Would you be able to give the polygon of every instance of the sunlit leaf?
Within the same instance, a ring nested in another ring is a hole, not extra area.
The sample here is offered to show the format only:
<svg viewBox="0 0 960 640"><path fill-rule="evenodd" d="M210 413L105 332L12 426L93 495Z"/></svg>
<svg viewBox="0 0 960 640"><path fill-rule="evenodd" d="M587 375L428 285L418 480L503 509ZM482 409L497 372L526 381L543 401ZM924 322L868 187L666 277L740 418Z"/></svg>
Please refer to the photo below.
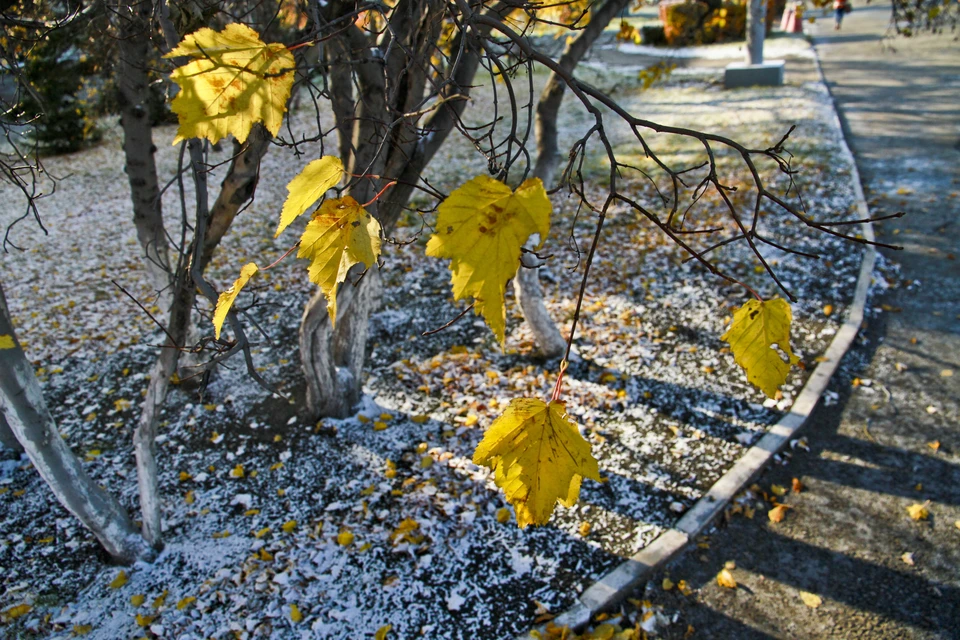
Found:
<svg viewBox="0 0 960 640"><path fill-rule="evenodd" d="M323 202L306 228L301 238L298 257L310 260L309 273L310 280L319 285L328 301L327 309L332 325L336 320L337 304L336 300L337 286L346 280L347 273L354 264L362 263L368 268L374 266L380 253L380 225L354 198L347 196L341 199L329 199Z"/></svg>
<svg viewBox="0 0 960 640"><path fill-rule="evenodd" d="M914 504L907 507L908 513L911 519L918 521L925 520L929 517L929 511L927 508L930 502L926 502L922 504Z"/></svg>
<svg viewBox="0 0 960 640"><path fill-rule="evenodd" d="M819 595L804 591L800 591L800 597L806 606L816 609L822 604L822 599Z"/></svg>
<svg viewBox="0 0 960 640"><path fill-rule="evenodd" d="M258 266L251 262L242 267L240 275L230 288L220 294L215 309L213 317L213 323L215 330L215 337L219 340L223 324L229 311L241 290L258 270Z"/></svg>
<svg viewBox="0 0 960 640"><path fill-rule="evenodd" d="M298 605L294 604L290 604L290 618L293 623L297 623L302 622L303 616L299 609Z"/></svg>
<svg viewBox="0 0 960 640"><path fill-rule="evenodd" d="M789 340L792 315L789 304L780 297L768 301L750 300L735 312L730 328L721 338L728 343L737 363L746 372L748 380L771 398L775 397L777 390L785 381L791 364L795 364L798 360L791 350ZM773 345L777 346L787 356L788 361L784 360Z"/></svg>
<svg viewBox="0 0 960 640"><path fill-rule="evenodd" d="M110 588L114 589L118 589L124 586L128 581L128 577L125 571L121 570L109 584Z"/></svg>
<svg viewBox="0 0 960 640"><path fill-rule="evenodd" d="M716 579L719 586L727 588L734 589L737 587L737 583L731 572L728 569L724 568L717 574Z"/></svg>
<svg viewBox="0 0 960 640"><path fill-rule="evenodd" d="M0 336L0 350L13 349L15 348L15 343L12 335L4 334Z"/></svg>
<svg viewBox="0 0 960 640"><path fill-rule="evenodd" d="M522 254L521 249L532 234L539 234L540 247L549 233L551 204L539 178L528 179L514 191L501 182L487 176L478 176L452 192L439 207L435 233L431 236L426 249L426 255L450 259L451 281L455 300L471 297L475 300L475 313L482 315L500 343L504 344L506 319L504 301L506 283L517 274Z"/></svg>
<svg viewBox="0 0 960 640"><path fill-rule="evenodd" d="M193 60L171 72L171 79L181 87L170 107L178 116L179 126L174 145L187 138L205 138L214 143L232 133L240 143L245 141L253 125L260 121L274 137L278 134L294 80L294 56L283 44L266 44L261 41L257 32L243 24L228 24L220 33L206 27L186 36L165 58L188 57Z"/></svg>
<svg viewBox="0 0 960 640"><path fill-rule="evenodd" d="M567 419L564 403L556 401L547 404L537 399L514 399L503 414L488 428L473 457L474 464L489 466L495 471L495 482L504 492L506 498L515 508L518 525L522 528L530 524L544 525L549 520L557 501L569 507L577 502L582 477L600 481L598 465L592 454L590 445L580 434L575 424Z"/></svg>
<svg viewBox="0 0 960 640"><path fill-rule="evenodd" d="M392 630L392 625L388 624L381 627L376 631L374 636L374 640L386 640L390 631Z"/></svg>
<svg viewBox="0 0 960 640"><path fill-rule="evenodd" d="M307 210L331 188L339 182L343 174L343 165L339 158L332 156L323 156L322 158L312 161L287 185L288 195L282 210L279 224L275 233L275 237L279 236L282 231Z"/></svg>

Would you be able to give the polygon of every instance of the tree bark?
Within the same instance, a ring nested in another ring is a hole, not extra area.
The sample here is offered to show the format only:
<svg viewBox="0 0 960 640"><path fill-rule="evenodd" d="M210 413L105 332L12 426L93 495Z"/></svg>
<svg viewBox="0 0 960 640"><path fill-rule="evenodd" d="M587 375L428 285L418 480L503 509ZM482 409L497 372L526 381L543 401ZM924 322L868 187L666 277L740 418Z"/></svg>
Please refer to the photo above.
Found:
<svg viewBox="0 0 960 640"><path fill-rule="evenodd" d="M763 49L766 26L766 12L767 8L765 0L749 0L747 15L746 38L746 62L751 65L758 65L763 63Z"/></svg>
<svg viewBox="0 0 960 640"><path fill-rule="evenodd" d="M525 320L532 331L541 353L548 358L561 357L566 349L566 342L546 308L542 288L539 281L539 261L529 254L524 254L524 262L513 282L515 294ZM535 126L538 154L532 175L541 179L548 190L552 187L559 161L558 132L557 121L566 86L557 73L552 72L539 98ZM589 50L611 20L628 6L630 0L608 0L594 11L588 24L575 38L568 43L558 63L565 72L571 73ZM527 247L532 249L536 242L532 237Z"/></svg>
<svg viewBox="0 0 960 640"><path fill-rule="evenodd" d="M18 452L22 452L23 448L8 424L2 412L0 412L0 447L12 450Z"/></svg>
<svg viewBox="0 0 960 640"><path fill-rule="evenodd" d="M157 304L164 314L168 311L172 296L170 289L171 273L168 242L164 226L154 154L156 150L152 140L151 115L149 107L148 48L150 44L150 19L154 4L148 0L131 0L120 7L117 14L119 36L118 43L117 83L120 96L120 121L124 136L125 171L130 185L136 231L152 286L159 292Z"/></svg>
<svg viewBox="0 0 960 640"><path fill-rule="evenodd" d="M115 499L90 478L80 462L60 435L44 400L40 386L15 334L1 285L0 286L0 336L10 336L14 346L0 349L0 412L11 430L23 447L34 466L49 486L60 503L86 526L115 560L127 564L140 560L152 560L155 555L152 549L137 532L127 513Z"/></svg>

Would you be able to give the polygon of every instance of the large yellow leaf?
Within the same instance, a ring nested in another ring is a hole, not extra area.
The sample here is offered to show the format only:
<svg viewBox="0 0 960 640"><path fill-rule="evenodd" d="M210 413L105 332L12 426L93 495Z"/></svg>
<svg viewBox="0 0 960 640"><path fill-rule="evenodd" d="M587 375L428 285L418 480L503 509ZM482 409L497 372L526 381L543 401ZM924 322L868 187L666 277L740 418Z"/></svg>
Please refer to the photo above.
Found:
<svg viewBox="0 0 960 640"><path fill-rule="evenodd" d="M506 284L516 273L520 265L521 249L531 234L539 234L541 246L549 232L551 204L539 178L528 179L514 192L505 184L486 176L478 176L454 191L439 207L436 231L429 240L426 250L427 255L451 259L453 294L458 301L469 296L475 298L475 312L483 316L502 346L505 336L505 320L504 297Z"/></svg>
<svg viewBox="0 0 960 640"><path fill-rule="evenodd" d="M323 156L322 158L312 161L287 185L288 195L283 207L279 224L274 236L279 237L281 232L308 209L330 189L339 182L343 174L343 166L341 160L334 156Z"/></svg>
<svg viewBox="0 0 960 640"><path fill-rule="evenodd" d="M354 198L347 196L341 199L331 199L324 201L316 212L301 237L298 257L310 259L309 274L310 280L319 285L328 300L327 308L332 324L335 324L337 307L336 298L337 286L344 281L350 268L355 264L362 263L368 268L376 264L380 251L380 224Z"/></svg>
<svg viewBox="0 0 960 640"><path fill-rule="evenodd" d="M721 338L728 343L737 363L746 373L749 381L771 398L775 397L777 390L785 381L791 364L795 364L799 360L792 352L789 341L792 316L789 304L780 297L768 301L750 300L735 312L730 328ZM777 345L781 351L787 355L789 361L784 360L773 345Z"/></svg>
<svg viewBox="0 0 960 640"><path fill-rule="evenodd" d="M597 460L592 456L590 444L579 434L576 425L567 419L564 403L556 401L547 404L537 399L514 399L503 414L488 429L473 456L474 463L495 469L495 483L504 491L507 500L515 507L518 525L522 528L530 524L542 525L548 522L558 500L566 506L573 506L577 500L582 477L600 481Z"/></svg>
<svg viewBox="0 0 960 640"><path fill-rule="evenodd" d="M258 270L258 266L254 263L249 263L242 268L240 275L231 287L219 295L213 317L213 322L215 330L215 337L219 340L223 324L229 311L241 290Z"/></svg>
<svg viewBox="0 0 960 640"><path fill-rule="evenodd" d="M171 108L178 116L179 126L174 145L187 138L206 138L214 143L232 133L239 142L244 143L254 123L261 122L273 136L278 134L294 80L295 57L282 43L264 44L257 32L243 24L228 24L220 33L206 27L186 36L181 43L164 57L191 57L191 61L172 72L171 79L180 86L180 91L172 102Z"/></svg>

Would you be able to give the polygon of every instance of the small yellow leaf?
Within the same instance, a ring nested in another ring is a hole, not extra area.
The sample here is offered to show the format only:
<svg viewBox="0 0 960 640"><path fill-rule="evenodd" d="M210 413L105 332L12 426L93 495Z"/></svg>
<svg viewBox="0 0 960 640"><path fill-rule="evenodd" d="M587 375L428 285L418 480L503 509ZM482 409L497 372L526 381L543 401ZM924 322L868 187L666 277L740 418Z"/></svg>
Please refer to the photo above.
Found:
<svg viewBox="0 0 960 640"><path fill-rule="evenodd" d="M389 633L392 629L392 625L388 624L379 628L375 633L374 640L386 640Z"/></svg>
<svg viewBox="0 0 960 640"><path fill-rule="evenodd" d="M308 272L310 280L319 286L328 300L327 310L333 326L335 324L337 308L336 295L338 285L346 280L348 271L353 265L363 263L367 269L375 265L381 249L379 222L373 217L352 197L346 196L341 199L326 199L314 214L301 237L298 257L310 260Z"/></svg>
<svg viewBox="0 0 960 640"><path fill-rule="evenodd" d="M192 603L196 601L196 597L192 596L188 596L178 601L176 605L177 610L182 610L189 606Z"/></svg>
<svg viewBox="0 0 960 640"><path fill-rule="evenodd" d="M580 434L575 424L567 419L564 403L556 401L547 404L537 399L513 399L505 412L488 428L473 457L473 463L493 468L496 482L516 511L518 525L522 528L530 524L547 524L558 501L569 507L577 502L582 476L600 482L598 464L592 454L590 445Z"/></svg>
<svg viewBox="0 0 960 640"><path fill-rule="evenodd" d="M324 156L309 163L287 186L288 195L282 210L279 224L275 233L276 238L287 227L341 180L344 170L341 160L334 156Z"/></svg>
<svg viewBox="0 0 960 640"><path fill-rule="evenodd" d="M349 546L354 541L355 537L353 533L347 530L342 530L337 536L337 543L342 546Z"/></svg>
<svg viewBox="0 0 960 640"><path fill-rule="evenodd" d="M805 605L811 608L815 609L819 607L822 603L822 599L819 595L809 592L801 591L800 594L801 599Z"/></svg>
<svg viewBox="0 0 960 640"><path fill-rule="evenodd" d="M248 516L248 517L252 516L259 515L260 511L259 509L249 509L244 512L244 516Z"/></svg>
<svg viewBox="0 0 960 640"><path fill-rule="evenodd" d="M937 440L927 443L927 446L933 450L934 452L938 451L941 445L941 443Z"/></svg>
<svg viewBox="0 0 960 640"><path fill-rule="evenodd" d="M771 487L771 493L777 496L784 496L787 492L786 488L780 485L773 484Z"/></svg>
<svg viewBox="0 0 960 640"><path fill-rule="evenodd" d="M288 533L292 533L296 529L298 524L296 520L289 520L283 524L281 528L282 528L283 532Z"/></svg>
<svg viewBox="0 0 960 640"><path fill-rule="evenodd" d="M789 507L786 505L778 504L768 511L768 517L771 522L776 523L782 522L784 518Z"/></svg>
<svg viewBox="0 0 960 640"><path fill-rule="evenodd" d="M293 54L283 45L278 43L266 44L261 41L257 32L243 24L228 24L220 33L208 28L202 28L186 36L165 58L190 57L191 61L173 71L169 77L181 87L170 107L178 116L179 126L174 145L188 138L205 138L214 143L232 133L241 144L246 140L253 125L260 121L273 136L278 135L294 79L295 64Z"/></svg>
<svg viewBox="0 0 960 640"><path fill-rule="evenodd" d="M258 270L258 266L251 262L242 267L240 275L230 288L220 294L215 309L213 317L213 323L215 330L215 338L219 340L223 324L229 311L241 290Z"/></svg>
<svg viewBox="0 0 960 640"><path fill-rule="evenodd" d="M522 247L531 235L539 234L538 249L548 235L550 227L551 203L539 178L528 179L513 192L507 185L488 176L482 175L469 181L451 193L439 206L435 232L430 239L425 250L428 256L450 259L452 289L456 300L472 297L475 302L475 314L482 315L500 343L504 345L506 320L504 301L506 283L515 276L520 265Z"/></svg>
<svg viewBox="0 0 960 640"><path fill-rule="evenodd" d="M732 325L720 338L728 343L738 365L746 372L748 380L771 398L775 397L778 389L785 381L791 365L799 361L790 348L789 340L792 315L789 304L780 297L768 301L750 300L735 312ZM776 344L787 357L786 362L772 346Z"/></svg>
<svg viewBox="0 0 960 640"><path fill-rule="evenodd" d="M16 346L12 335L8 334L0 335L0 350L12 349Z"/></svg>
<svg viewBox="0 0 960 640"><path fill-rule="evenodd" d="M421 424L425 423L429 420L429 416L425 415L414 415L409 419L413 422L417 424Z"/></svg>
<svg viewBox="0 0 960 640"><path fill-rule="evenodd" d="M194 504L195 500L195 495L193 490L187 492L185 496L185 500L186 504L190 505Z"/></svg>
<svg viewBox="0 0 960 640"><path fill-rule="evenodd" d="M184 482L188 481L193 477L190 473L183 471L182 470L179 474L179 480L180 482Z"/></svg>
<svg viewBox="0 0 960 640"><path fill-rule="evenodd" d="M373 430L376 431L380 431L384 430L388 428L388 426L385 422L379 421L375 421L374 423Z"/></svg>
<svg viewBox="0 0 960 640"><path fill-rule="evenodd" d="M929 501L922 504L914 504L907 507L908 514L914 521L926 520L929 516L929 512L927 508L929 504Z"/></svg>
<svg viewBox="0 0 960 640"><path fill-rule="evenodd" d="M510 510L504 507L497 510L496 514L496 518L499 523L504 524L510 521Z"/></svg>
<svg viewBox="0 0 960 640"><path fill-rule="evenodd" d="M245 477L245 472L244 468L242 464L238 464L229 472L229 476L233 478L241 478Z"/></svg>
<svg viewBox="0 0 960 640"><path fill-rule="evenodd" d="M724 568L717 574L716 579L719 586L727 588L734 589L737 587L737 583L732 574L728 569Z"/></svg>
<svg viewBox="0 0 960 640"><path fill-rule="evenodd" d="M145 594L136 594L130 597L131 604L135 607L140 607L145 601Z"/></svg>
<svg viewBox="0 0 960 640"><path fill-rule="evenodd" d="M665 577L662 581L661 586L664 591L669 591L673 589L676 585L669 578Z"/></svg>
<svg viewBox="0 0 960 640"><path fill-rule="evenodd" d="M829 304L828 304L823 307L823 314L828 317L832 314L834 310L833 305Z"/></svg>
<svg viewBox="0 0 960 640"><path fill-rule="evenodd" d="M128 582L128 577L125 571L121 570L109 584L110 588L114 589L118 589L124 586Z"/></svg>
<svg viewBox="0 0 960 640"><path fill-rule="evenodd" d="M156 616L150 616L137 613L135 617L136 624L142 628L145 628L151 625L156 618Z"/></svg>
<svg viewBox="0 0 960 640"><path fill-rule="evenodd" d="M168 590L164 590L161 595L154 599L151 605L153 609L159 609L165 605L166 598L168 594Z"/></svg>
<svg viewBox="0 0 960 640"><path fill-rule="evenodd" d="M264 527L254 533L254 537L258 539L262 538L263 537L268 534L271 530L269 527Z"/></svg>
<svg viewBox="0 0 960 640"><path fill-rule="evenodd" d="M678 590L682 595L687 596L692 595L693 591L689 586L685 580L680 580L676 585Z"/></svg>
<svg viewBox="0 0 960 640"><path fill-rule="evenodd" d="M911 552L906 552L901 555L901 561L910 566L915 566L914 554Z"/></svg>
<svg viewBox="0 0 960 640"><path fill-rule="evenodd" d="M585 521L580 524L578 531L581 537L587 537L591 531L592 527L591 523Z"/></svg>
<svg viewBox="0 0 960 640"><path fill-rule="evenodd" d="M299 623L302 621L303 617L302 613L300 612L299 607L295 604L290 604L290 618L293 623Z"/></svg>
<svg viewBox="0 0 960 640"><path fill-rule="evenodd" d="M434 460L431 455L426 455L421 458L420 467L425 469L430 467L434 464Z"/></svg>
<svg viewBox="0 0 960 640"><path fill-rule="evenodd" d="M76 625L76 624L72 626L72 633L76 636L83 636L88 634L93 630L93 626L89 624L85 625Z"/></svg>
<svg viewBox="0 0 960 640"><path fill-rule="evenodd" d="M801 481L797 478L792 478L792 491L795 493L800 493L805 488Z"/></svg>
<svg viewBox="0 0 960 640"><path fill-rule="evenodd" d="M3 617L8 620L13 620L29 613L33 608L31 605L24 603L10 607L3 611Z"/></svg>

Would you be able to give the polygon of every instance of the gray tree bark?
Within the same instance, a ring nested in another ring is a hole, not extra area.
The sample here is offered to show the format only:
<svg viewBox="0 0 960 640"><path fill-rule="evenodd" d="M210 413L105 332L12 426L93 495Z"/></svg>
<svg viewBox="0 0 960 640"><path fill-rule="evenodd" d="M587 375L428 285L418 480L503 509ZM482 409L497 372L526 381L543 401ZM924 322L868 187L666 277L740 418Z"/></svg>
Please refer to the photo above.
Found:
<svg viewBox="0 0 960 640"><path fill-rule="evenodd" d="M546 358L562 357L566 349L566 342L545 306L543 291L539 281L539 261L529 254L525 254L523 264L513 282L516 298L525 320L532 331L539 349ZM540 96L535 123L538 153L533 175L541 179L547 189L552 187L559 161L558 134L557 119L567 85L554 71L550 76ZM594 11L588 24L575 38L568 43L558 63L565 72L571 73L589 50L611 20L629 5L630 0L608 0ZM532 239L527 248L533 248L538 240Z"/></svg>
<svg viewBox="0 0 960 640"><path fill-rule="evenodd" d="M172 298L168 240L164 227L152 136L149 102L149 79L147 71L149 65L150 25L153 3L149 0L130 0L119 7L116 16L118 27L118 47L117 82L120 98L120 122L124 135L125 171L130 185L136 231L152 286L158 291L157 304L164 314L168 311Z"/></svg>
<svg viewBox="0 0 960 640"><path fill-rule="evenodd" d="M763 63L763 48L766 26L766 14L767 6L765 0L749 0L747 15L746 38L746 63L756 65Z"/></svg>
<svg viewBox="0 0 960 640"><path fill-rule="evenodd" d="M113 497L92 480L61 436L43 398L42 391L32 368L16 338L1 284L0 285L0 336L11 336L13 348L0 348L0 413L37 470L50 487L59 502L86 526L115 560L127 564L140 560L153 560L155 552L137 532L127 513Z"/></svg>
<svg viewBox="0 0 960 640"><path fill-rule="evenodd" d="M17 439L2 413L0 413L0 447L19 452L23 452L23 447Z"/></svg>

